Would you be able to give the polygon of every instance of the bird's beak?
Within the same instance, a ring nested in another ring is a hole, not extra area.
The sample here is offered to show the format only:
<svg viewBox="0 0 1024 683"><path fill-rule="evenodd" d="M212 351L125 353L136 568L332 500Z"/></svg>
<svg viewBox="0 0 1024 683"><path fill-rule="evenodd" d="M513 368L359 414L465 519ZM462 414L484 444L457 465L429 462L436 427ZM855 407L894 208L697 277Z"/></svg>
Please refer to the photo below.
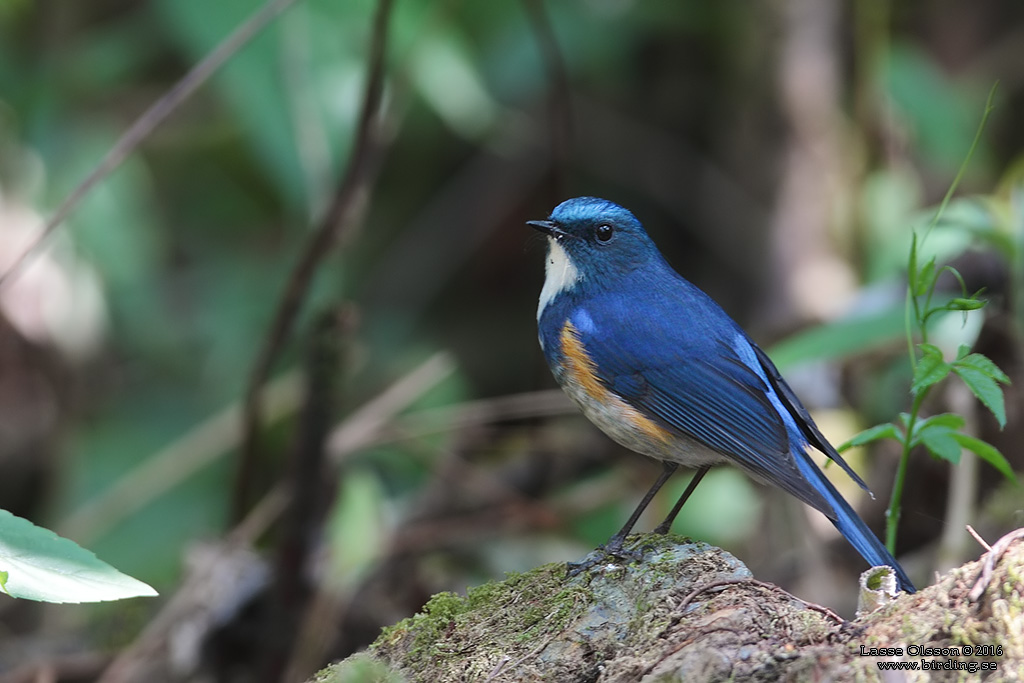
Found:
<svg viewBox="0 0 1024 683"><path fill-rule="evenodd" d="M557 238L563 237L565 234L558 225L558 224L550 220L531 220L526 222L526 224L552 237Z"/></svg>

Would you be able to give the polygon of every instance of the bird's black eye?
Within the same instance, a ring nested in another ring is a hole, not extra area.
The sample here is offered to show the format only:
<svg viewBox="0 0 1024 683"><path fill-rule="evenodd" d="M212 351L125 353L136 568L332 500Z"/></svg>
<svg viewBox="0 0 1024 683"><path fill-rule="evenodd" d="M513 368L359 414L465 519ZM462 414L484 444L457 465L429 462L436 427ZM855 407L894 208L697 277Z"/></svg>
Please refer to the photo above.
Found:
<svg viewBox="0 0 1024 683"><path fill-rule="evenodd" d="M603 224L596 227L595 235L597 240L602 243L606 243L612 239L614 232L613 228L609 225Z"/></svg>

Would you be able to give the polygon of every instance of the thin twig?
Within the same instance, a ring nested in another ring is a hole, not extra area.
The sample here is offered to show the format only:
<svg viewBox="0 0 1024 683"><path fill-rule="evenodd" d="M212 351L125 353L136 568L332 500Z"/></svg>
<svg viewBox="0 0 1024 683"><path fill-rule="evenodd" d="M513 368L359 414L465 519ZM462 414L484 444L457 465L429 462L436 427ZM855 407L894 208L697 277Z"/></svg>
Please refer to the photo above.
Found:
<svg viewBox="0 0 1024 683"><path fill-rule="evenodd" d="M795 596L776 585L750 578L742 578L738 579L728 579L711 582L698 587L689 593L675 610L681 614L694 598L702 593L715 588L734 585L754 585L783 595L800 603L809 609L816 611L841 624L847 621L828 608L817 604L809 602Z"/></svg>
<svg viewBox="0 0 1024 683"><path fill-rule="evenodd" d="M970 524L966 525L966 529L969 533L987 552L991 551L991 547L977 532Z"/></svg>
<svg viewBox="0 0 1024 683"><path fill-rule="evenodd" d="M296 0L270 0L250 17L143 113L117 141L100 162L58 207L26 249L0 277L0 288L15 279L59 225L67 218L89 191L118 167L152 131L172 113L233 56Z"/></svg>
<svg viewBox="0 0 1024 683"><path fill-rule="evenodd" d="M967 598L972 602L977 602L988 587L991 581L995 566L1012 543L1024 538L1024 527L1006 534L994 544L986 555L982 568Z"/></svg>
<svg viewBox="0 0 1024 683"><path fill-rule="evenodd" d="M495 667L493 667L488 677L484 682L487 683L495 679L501 672L507 663L511 661L511 659L508 655L504 655Z"/></svg>
<svg viewBox="0 0 1024 683"><path fill-rule="evenodd" d="M260 389L292 329L314 275L333 245L344 237L349 237L358 223L357 217L363 209L380 152L380 109L382 98L388 22L393 0L379 0L374 17L368 61L368 74L359 117L354 133L353 149L346 169L320 225L308 241L277 305L269 331L265 338L250 375L244 402L244 433L233 499L233 519L241 519L248 505L261 413Z"/></svg>

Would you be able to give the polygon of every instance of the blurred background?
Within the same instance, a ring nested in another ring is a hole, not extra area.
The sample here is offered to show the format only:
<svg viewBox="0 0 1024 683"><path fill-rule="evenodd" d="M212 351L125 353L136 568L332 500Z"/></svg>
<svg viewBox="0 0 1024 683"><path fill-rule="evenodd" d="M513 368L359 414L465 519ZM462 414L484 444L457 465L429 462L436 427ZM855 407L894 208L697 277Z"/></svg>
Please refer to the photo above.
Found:
<svg viewBox="0 0 1024 683"><path fill-rule="evenodd" d="M436 591L459 590L548 562L577 560L616 531L661 468L600 435L556 390L536 341L536 304L543 277L544 241L523 225L576 194L604 196L632 209L678 271L713 296L772 355L834 444L908 409L910 372L904 329L906 267L912 231L924 231L967 155L996 80L995 105L955 198L922 249L961 270L970 292L985 287L985 310L937 318L931 339L951 356L962 342L989 356L1010 375L1005 431L955 381L933 393L925 412L958 411L1020 471L1024 224L1024 6L1014 0L963 2L638 2L634 0L459 2L300 0L278 16L91 190L25 269L0 288L0 506L69 537L117 568L152 584L162 596L101 605L45 606L0 597L0 672L6 680L294 681L372 641L382 627L414 613ZM256 0L0 0L0 266L9 267L55 210L137 118L257 9ZM674 531L728 549L764 579L851 616L860 559L823 518L785 495L723 469L708 476L684 510ZM984 551L963 529L969 523L989 542L1024 523L1022 490L967 453L956 467L921 452L912 457L897 554L918 584ZM849 456L877 495L871 501L840 475L835 481L879 535L899 451L891 441ZM384 44L381 97L370 135L359 132L377 21ZM680 473L637 528L648 530L667 512L689 475ZM281 304L290 281L299 283L292 305Z"/></svg>

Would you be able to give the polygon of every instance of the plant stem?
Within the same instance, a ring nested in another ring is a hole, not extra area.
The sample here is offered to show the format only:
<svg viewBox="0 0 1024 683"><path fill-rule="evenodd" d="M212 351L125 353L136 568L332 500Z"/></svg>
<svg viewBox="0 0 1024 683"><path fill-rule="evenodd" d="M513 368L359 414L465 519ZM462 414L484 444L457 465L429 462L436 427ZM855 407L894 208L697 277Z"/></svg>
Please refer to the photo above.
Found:
<svg viewBox="0 0 1024 683"><path fill-rule="evenodd" d="M901 454L893 486L889 505L886 512L886 546L891 554L895 554L898 526L901 514L902 496L909 462L909 458L913 445L914 430L922 403L930 388L930 386L915 395L911 411L906 422Z"/></svg>
<svg viewBox="0 0 1024 683"><path fill-rule="evenodd" d="M894 555L896 544L898 527L901 513L901 504L903 487L909 462L910 448L908 441L904 441L903 447L892 490L890 502L886 512L886 546L890 553Z"/></svg>
<svg viewBox="0 0 1024 683"><path fill-rule="evenodd" d="M942 200L936 212L928 226L922 238L922 242L937 224L961 181L979 144L988 119L994 108L994 98L999 84L997 80L992 86L988 95L982 117L980 121L968 152L961 164L957 173Z"/></svg>

